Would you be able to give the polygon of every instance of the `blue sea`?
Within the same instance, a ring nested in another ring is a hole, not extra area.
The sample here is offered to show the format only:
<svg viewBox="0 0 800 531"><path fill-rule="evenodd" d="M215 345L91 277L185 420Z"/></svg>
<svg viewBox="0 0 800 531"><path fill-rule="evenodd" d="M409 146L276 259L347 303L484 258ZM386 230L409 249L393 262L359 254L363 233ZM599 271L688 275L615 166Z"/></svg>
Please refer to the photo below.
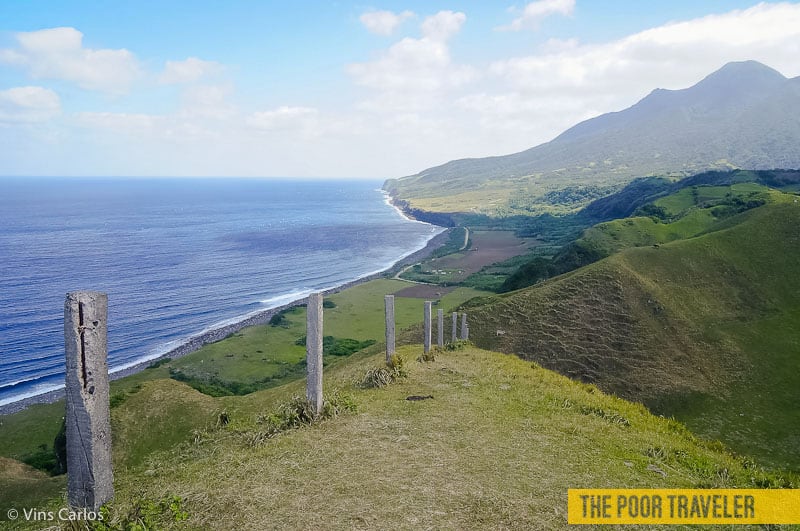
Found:
<svg viewBox="0 0 800 531"><path fill-rule="evenodd" d="M407 219L387 202L378 182L239 179L152 179L0 178L0 405L62 387L64 375L63 306L66 292L78 290L106 291L109 298L108 334L110 370L114 372L160 355L193 336L302 297L313 291L331 288L390 267L393 263L423 246L442 229Z"/></svg>

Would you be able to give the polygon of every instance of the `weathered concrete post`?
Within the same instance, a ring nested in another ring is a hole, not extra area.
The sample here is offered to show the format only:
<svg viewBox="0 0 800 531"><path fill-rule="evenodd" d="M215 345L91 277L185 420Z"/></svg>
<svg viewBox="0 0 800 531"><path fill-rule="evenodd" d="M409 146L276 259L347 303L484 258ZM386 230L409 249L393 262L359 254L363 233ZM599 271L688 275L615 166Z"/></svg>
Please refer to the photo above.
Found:
<svg viewBox="0 0 800 531"><path fill-rule="evenodd" d="M432 324L431 320L432 316L432 301L424 301L424 353L428 353L430 351L432 338Z"/></svg>
<svg viewBox="0 0 800 531"><path fill-rule="evenodd" d="M437 309L437 344L439 348L443 348L444 344L444 330L443 332L444 324L443 309Z"/></svg>
<svg viewBox="0 0 800 531"><path fill-rule="evenodd" d="M323 399L323 295L319 293L314 293L308 296L307 307L307 332L306 337L307 371L307 378L306 397L315 413L318 414L322 411Z"/></svg>
<svg viewBox="0 0 800 531"><path fill-rule="evenodd" d="M452 316L452 337L451 342L455 342L457 339L457 327L458 313L453 311Z"/></svg>
<svg viewBox="0 0 800 531"><path fill-rule="evenodd" d="M461 328L461 339L463 340L467 340L468 338L468 332L467 315L466 313L462 313Z"/></svg>
<svg viewBox="0 0 800 531"><path fill-rule="evenodd" d="M395 327L394 304L394 295L385 295L385 308L386 330L386 360L388 364L395 351Z"/></svg>
<svg viewBox="0 0 800 531"><path fill-rule="evenodd" d="M107 295L99 292L79 291L66 294L64 326L66 369L65 385L66 391L67 484L68 503L73 507L96 511L114 496L107 354Z"/></svg>

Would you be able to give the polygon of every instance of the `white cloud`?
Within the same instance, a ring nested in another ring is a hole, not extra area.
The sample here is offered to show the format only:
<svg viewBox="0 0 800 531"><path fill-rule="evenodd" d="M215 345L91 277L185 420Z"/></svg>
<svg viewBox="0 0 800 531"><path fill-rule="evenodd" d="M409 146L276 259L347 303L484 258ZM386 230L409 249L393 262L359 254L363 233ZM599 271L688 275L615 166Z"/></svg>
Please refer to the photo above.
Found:
<svg viewBox="0 0 800 531"><path fill-rule="evenodd" d="M0 122L30 123L43 122L51 119L60 114L61 110L60 98L53 90L35 86L27 86L25 87L18 87L0 91Z"/></svg>
<svg viewBox="0 0 800 531"><path fill-rule="evenodd" d="M207 61L194 57L190 57L183 61L167 61L165 67L158 80L163 84L179 84L196 82L205 77L216 75L222 71L223 67L220 63L212 61Z"/></svg>
<svg viewBox="0 0 800 531"><path fill-rule="evenodd" d="M541 21L548 16L557 14L567 16L571 15L574 11L575 5L575 0L537 0L526 5L518 17L513 20L509 25L498 28L499 30L514 31L519 31L525 29L537 29ZM512 12L518 12L515 8Z"/></svg>
<svg viewBox="0 0 800 531"><path fill-rule="evenodd" d="M271 131L282 131L294 129L302 129L306 130L316 125L318 110L310 107L296 106L282 106L272 110L252 113L247 119L247 124L252 127L260 130Z"/></svg>
<svg viewBox="0 0 800 531"><path fill-rule="evenodd" d="M113 132L130 134L141 133L150 134L158 130L158 127L164 123L164 118L160 116L140 113L85 112L75 113L76 123L84 127L103 130L108 130Z"/></svg>
<svg viewBox="0 0 800 531"><path fill-rule="evenodd" d="M220 120L231 118L237 115L237 108L228 101L228 97L234 92L233 86L228 84L221 85L206 85L190 86L182 92L180 115L185 118L198 118Z"/></svg>
<svg viewBox="0 0 800 531"><path fill-rule="evenodd" d="M459 32L466 19L466 15L461 12L441 11L435 15L426 18L420 27L425 38L437 41L445 41L454 35Z"/></svg>
<svg viewBox="0 0 800 531"><path fill-rule="evenodd" d="M18 44L17 48L0 50L0 62L16 65L27 69L34 79L56 79L70 81L85 89L118 94L126 93L134 81L140 77L141 69L135 56L126 49L96 49L84 48L82 44L83 34L72 27L61 27L30 32L22 32L15 35Z"/></svg>
<svg viewBox="0 0 800 531"><path fill-rule="evenodd" d="M362 14L359 19L364 26L372 33L385 36L391 35L398 26L406 20L415 16L413 12L407 10L400 13L396 13L389 11L370 11Z"/></svg>
<svg viewBox="0 0 800 531"><path fill-rule="evenodd" d="M360 105L365 109L385 111L397 110L408 111L420 110L434 105L449 90L463 85L475 79L476 70L468 66L453 64L450 55L447 40L458 32L466 19L465 14L443 11L425 19L421 26L423 38L405 38L394 44L373 61L348 65L347 70L357 84L372 89L378 92Z"/></svg>

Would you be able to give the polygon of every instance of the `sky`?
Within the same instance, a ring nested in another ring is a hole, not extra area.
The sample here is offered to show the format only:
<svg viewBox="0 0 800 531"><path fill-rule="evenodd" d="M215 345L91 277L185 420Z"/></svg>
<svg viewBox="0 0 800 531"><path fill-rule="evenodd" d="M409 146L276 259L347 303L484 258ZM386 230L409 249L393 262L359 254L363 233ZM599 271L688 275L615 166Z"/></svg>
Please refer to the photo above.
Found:
<svg viewBox="0 0 800 531"><path fill-rule="evenodd" d="M792 78L800 75L800 2L691 1L553 0L514 3L485 1L277 2L250 0L137 1L3 0L0 4L0 176L197 176L387 178L409 175L453 159L514 153L545 142L584 119L631 106L656 88L685 89L730 61L757 60Z"/></svg>

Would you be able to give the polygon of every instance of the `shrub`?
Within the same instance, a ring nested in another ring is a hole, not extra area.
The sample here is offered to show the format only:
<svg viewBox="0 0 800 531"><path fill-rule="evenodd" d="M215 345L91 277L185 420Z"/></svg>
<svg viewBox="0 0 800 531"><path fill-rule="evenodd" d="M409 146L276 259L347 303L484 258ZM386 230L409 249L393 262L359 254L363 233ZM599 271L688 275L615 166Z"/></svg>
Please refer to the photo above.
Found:
<svg viewBox="0 0 800 531"><path fill-rule="evenodd" d="M354 339L344 338L337 338L333 336L323 336L323 355L346 356L375 344L377 341L370 339L371 340L359 341ZM305 346L308 338L304 336L294 341L297 346Z"/></svg>
<svg viewBox="0 0 800 531"><path fill-rule="evenodd" d="M278 312L271 317L268 324L274 327L280 326L284 326L284 327L289 325L288 319L286 318L286 314L292 309L285 309Z"/></svg>
<svg viewBox="0 0 800 531"><path fill-rule="evenodd" d="M169 357L165 357L154 361L150 364L148 365L147 369L155 369L173 360Z"/></svg>
<svg viewBox="0 0 800 531"><path fill-rule="evenodd" d="M456 340L456 341L446 344L443 349L445 351L459 351L464 350L473 344L468 340Z"/></svg>

